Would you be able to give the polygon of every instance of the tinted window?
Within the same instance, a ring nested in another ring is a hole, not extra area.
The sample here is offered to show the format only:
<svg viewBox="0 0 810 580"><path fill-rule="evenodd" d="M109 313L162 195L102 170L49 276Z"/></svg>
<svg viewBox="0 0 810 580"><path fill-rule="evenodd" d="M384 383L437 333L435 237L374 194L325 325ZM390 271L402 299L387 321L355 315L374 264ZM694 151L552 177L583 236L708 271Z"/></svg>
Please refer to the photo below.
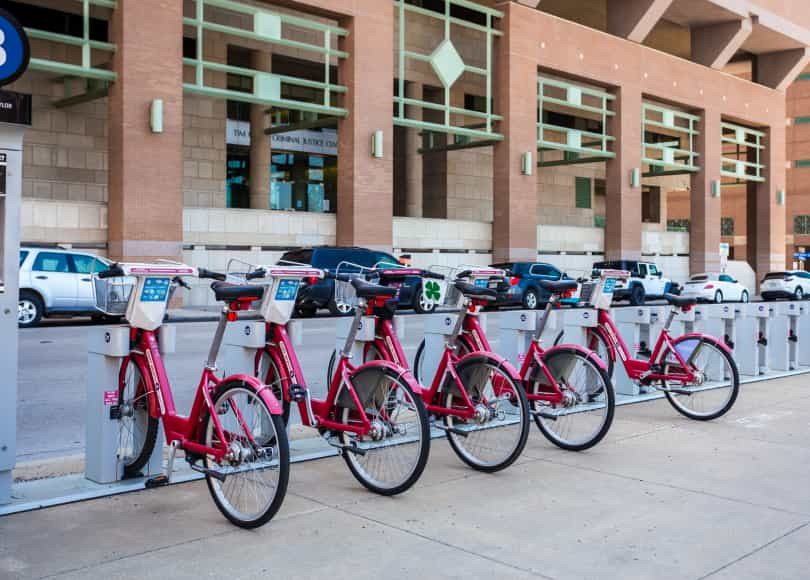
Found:
<svg viewBox="0 0 810 580"><path fill-rule="evenodd" d="M647 266L640 263L637 267L638 275L643 277L647 275Z"/></svg>
<svg viewBox="0 0 810 580"><path fill-rule="evenodd" d="M768 274L767 274L764 279L767 280L782 280L787 276L787 272L773 272Z"/></svg>
<svg viewBox="0 0 810 580"><path fill-rule="evenodd" d="M40 252L35 259L32 269L36 271L51 272L62 272L66 273L70 271L67 254L47 252Z"/></svg>
<svg viewBox="0 0 810 580"><path fill-rule="evenodd" d="M649 274L652 275L656 275L658 274L658 270L656 265L651 265L653 264L649 265Z"/></svg>
<svg viewBox="0 0 810 580"><path fill-rule="evenodd" d="M292 250L294 251L284 252L280 261L281 263L288 262L292 262L302 264L309 264L314 266L318 266L311 263L313 251L311 250Z"/></svg>
<svg viewBox="0 0 810 580"><path fill-rule="evenodd" d="M537 276L552 276L552 269L545 265L537 264L532 266L530 273Z"/></svg>
<svg viewBox="0 0 810 580"><path fill-rule="evenodd" d="M735 281L732 277L728 275L723 274L719 276L719 280L725 282L733 283Z"/></svg>
<svg viewBox="0 0 810 580"><path fill-rule="evenodd" d="M29 253L28 251L22 250L24 251L20 251L19 265L21 266L27 257Z"/></svg>
<svg viewBox="0 0 810 580"><path fill-rule="evenodd" d="M399 266L400 264L399 260L388 254L380 252L374 253L375 262L380 264L384 266Z"/></svg>
<svg viewBox="0 0 810 580"><path fill-rule="evenodd" d="M73 261L74 269L77 273L86 274L102 272L107 270L108 266L102 261L91 255L75 254L70 254Z"/></svg>
<svg viewBox="0 0 810 580"><path fill-rule="evenodd" d="M707 281L709 276L705 275L696 275L691 278L691 281L697 281L695 282L703 281Z"/></svg>

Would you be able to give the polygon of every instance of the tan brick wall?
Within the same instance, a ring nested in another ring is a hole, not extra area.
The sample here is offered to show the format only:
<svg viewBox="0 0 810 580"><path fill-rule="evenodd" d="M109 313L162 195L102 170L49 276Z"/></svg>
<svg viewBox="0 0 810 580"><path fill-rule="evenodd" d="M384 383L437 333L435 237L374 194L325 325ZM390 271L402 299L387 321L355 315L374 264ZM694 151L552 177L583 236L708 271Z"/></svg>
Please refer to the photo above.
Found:
<svg viewBox="0 0 810 580"><path fill-rule="evenodd" d="M107 202L107 175L108 165L107 142L107 103L105 98L64 108L55 108L52 103L64 97L64 86L52 76L37 72L28 72L21 79L9 86L10 90L32 94L32 127L25 132L23 159L23 196L31 198L95 202Z"/></svg>
<svg viewBox="0 0 810 580"><path fill-rule="evenodd" d="M224 100L216 100L208 98L186 95L184 99L183 122L183 199L185 207L208 207L221 208L226 207L226 161L227 153L225 140L226 130L226 105Z"/></svg>
<svg viewBox="0 0 810 580"><path fill-rule="evenodd" d="M447 152L447 219L492 222L493 172L492 147Z"/></svg>

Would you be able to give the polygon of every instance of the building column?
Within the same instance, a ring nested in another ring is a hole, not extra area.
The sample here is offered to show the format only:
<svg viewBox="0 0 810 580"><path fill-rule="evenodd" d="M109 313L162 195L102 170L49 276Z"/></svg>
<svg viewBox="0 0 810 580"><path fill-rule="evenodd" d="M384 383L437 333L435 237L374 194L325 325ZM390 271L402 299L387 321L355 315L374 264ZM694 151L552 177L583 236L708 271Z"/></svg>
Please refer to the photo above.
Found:
<svg viewBox="0 0 810 580"><path fill-rule="evenodd" d="M404 181L405 189L406 217L422 217L423 203L423 156L418 151L422 144L419 129L411 128L405 128L405 177ZM406 98L422 100L423 96L423 87L421 82L405 82L405 94ZM405 115L409 118L417 118L415 112L419 108L406 106L406 109L413 109Z"/></svg>
<svg viewBox="0 0 810 580"><path fill-rule="evenodd" d="M786 214L784 201L786 176L785 161L786 155L785 126L777 122L767 130L761 160L765 165L764 173L765 181L760 183L750 182L748 189L747 218L747 257L749 263L756 273L758 283L768 271L784 269L786 261L785 250ZM782 203L779 204L777 191L782 191Z"/></svg>
<svg viewBox="0 0 810 580"><path fill-rule="evenodd" d="M514 3L503 5L504 16L502 23L503 36L496 45L496 110L504 117L498 126L505 138L494 146L493 217L493 258L495 262L510 260L537 260L537 194L536 170L538 89L536 51L536 32L531 25L532 19L520 16L533 9ZM522 159L525 154L531 155L530 176L522 173Z"/></svg>
<svg viewBox="0 0 810 580"><path fill-rule="evenodd" d="M249 165L249 175L250 209L270 209L271 157L271 136L265 133L265 129L271 127L270 114L266 112L269 107L262 105L252 104L250 108L250 121L251 135ZM271 72L272 53L262 50L253 52L253 68L258 71Z"/></svg>
<svg viewBox="0 0 810 580"><path fill-rule="evenodd" d="M394 12L389 4L375 0L356 0L354 16L341 23L348 31L348 35L341 38L340 47L350 55L339 64L339 82L347 86L348 91L343 100L348 116L338 121L337 245L358 245L389 251L392 246L393 214L393 118L392 114L394 66L393 51ZM384 131L382 158L372 157L371 144L374 131Z"/></svg>
<svg viewBox="0 0 810 580"><path fill-rule="evenodd" d="M712 183L720 180L722 147L721 136L721 116L719 111L705 110L698 125L697 148L700 171L691 175L690 212L690 273L719 271L720 264L719 245L721 241L721 197L712 197Z"/></svg>
<svg viewBox="0 0 810 580"><path fill-rule="evenodd" d="M422 203L423 217L429 218L446 219L448 215L447 195L448 191L448 172L447 162L448 152L442 149L452 140L452 136L444 133L425 131L431 137L426 145L439 150L423 153L422 161L423 205ZM427 102L442 103L444 98L443 89L433 86L423 86L422 99ZM444 117L441 111L430 109L422 109L422 120L427 122L444 123Z"/></svg>
<svg viewBox="0 0 810 580"><path fill-rule="evenodd" d="M642 137L642 97L640 89L636 87L622 87L617 92L616 113L608 123L609 134L615 137L615 157L606 161L606 196L605 255L608 260L622 259L637 260L641 257L642 234L641 225L641 187L632 187L631 176L634 169L641 171Z"/></svg>
<svg viewBox="0 0 810 580"><path fill-rule="evenodd" d="M113 62L118 79L110 85L108 100L109 122L109 157L108 248L111 258L129 260L153 260L159 257L179 258L182 250L183 222L182 174L183 170L182 133L183 129L182 48L182 3L159 0L120 1L112 16L111 39L117 46ZM154 134L150 128L150 106L157 98L163 102L163 132Z"/></svg>

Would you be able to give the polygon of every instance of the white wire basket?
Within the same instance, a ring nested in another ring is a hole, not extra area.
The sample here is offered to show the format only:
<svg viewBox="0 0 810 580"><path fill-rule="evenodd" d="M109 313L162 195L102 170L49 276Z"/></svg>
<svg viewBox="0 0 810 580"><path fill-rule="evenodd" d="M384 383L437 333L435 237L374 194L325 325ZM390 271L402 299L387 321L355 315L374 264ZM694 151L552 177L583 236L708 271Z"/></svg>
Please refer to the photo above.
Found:
<svg viewBox="0 0 810 580"><path fill-rule="evenodd" d="M136 282L135 278L129 277L119 277L100 279L93 276L93 290L96 309L106 314L113 316L123 316L126 314L128 303L133 291Z"/></svg>
<svg viewBox="0 0 810 580"><path fill-rule="evenodd" d="M335 297L334 299L336 304L350 307L354 307L357 303L357 295L356 290L351 283L340 280L335 280L334 287Z"/></svg>
<svg viewBox="0 0 810 580"><path fill-rule="evenodd" d="M598 309L607 310L611 308L612 304L614 291L617 281L628 278L631 273L619 270L603 270L598 277L593 278L589 281L581 284L579 296L579 303L584 306Z"/></svg>

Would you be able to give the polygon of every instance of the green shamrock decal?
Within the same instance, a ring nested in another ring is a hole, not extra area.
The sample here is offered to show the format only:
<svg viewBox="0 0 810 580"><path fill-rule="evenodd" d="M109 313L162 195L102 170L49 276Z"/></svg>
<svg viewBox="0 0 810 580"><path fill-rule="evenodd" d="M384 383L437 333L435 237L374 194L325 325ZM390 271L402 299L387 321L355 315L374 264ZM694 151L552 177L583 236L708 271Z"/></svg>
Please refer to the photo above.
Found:
<svg viewBox="0 0 810 580"><path fill-rule="evenodd" d="M430 280L425 282L424 289L424 295L427 300L438 301L440 297L440 287L438 282Z"/></svg>

